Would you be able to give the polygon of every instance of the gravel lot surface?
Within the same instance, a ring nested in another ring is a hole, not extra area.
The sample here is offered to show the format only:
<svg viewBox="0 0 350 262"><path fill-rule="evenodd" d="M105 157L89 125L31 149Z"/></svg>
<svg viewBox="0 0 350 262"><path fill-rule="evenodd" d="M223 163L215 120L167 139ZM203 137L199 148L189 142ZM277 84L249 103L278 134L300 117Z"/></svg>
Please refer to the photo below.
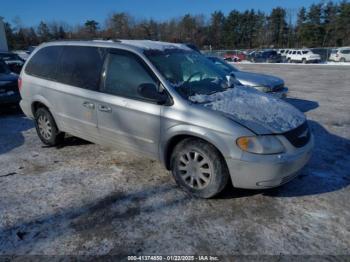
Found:
<svg viewBox="0 0 350 262"><path fill-rule="evenodd" d="M350 255L350 67L306 65L263 65L245 64L237 66L243 70L273 74L283 78L290 90L290 102L306 113L315 137L316 144L313 157L299 177L280 188L264 191L237 190L229 187L216 199L204 200L191 198L178 188L170 174L155 161L127 153L115 151L74 138L68 138L63 146L56 148L45 147L39 140L33 127L33 122L22 115L9 111L0 114L0 254L95 255L111 254L116 255L146 255L214 254L218 255L237 254L257 254Z"/></svg>

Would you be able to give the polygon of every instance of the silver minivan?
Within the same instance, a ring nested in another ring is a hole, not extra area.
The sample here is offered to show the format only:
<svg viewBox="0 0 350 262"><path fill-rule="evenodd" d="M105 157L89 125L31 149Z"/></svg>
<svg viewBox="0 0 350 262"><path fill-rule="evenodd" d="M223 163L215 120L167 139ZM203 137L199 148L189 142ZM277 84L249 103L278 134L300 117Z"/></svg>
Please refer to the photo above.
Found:
<svg viewBox="0 0 350 262"><path fill-rule="evenodd" d="M313 140L305 116L291 105L277 98L243 86L236 86L234 81L204 56L184 45L144 40L121 40L119 41L96 41L54 42L41 45L31 54L20 75L19 86L22 99L20 105L26 115L34 119L37 132L43 143L53 146L62 142L66 133L92 142L122 150L135 152L161 161L171 172L178 184L188 192L195 196L206 198L212 197L221 191L229 181L237 188L258 189L276 187L294 178L298 172L309 160L313 145Z"/></svg>

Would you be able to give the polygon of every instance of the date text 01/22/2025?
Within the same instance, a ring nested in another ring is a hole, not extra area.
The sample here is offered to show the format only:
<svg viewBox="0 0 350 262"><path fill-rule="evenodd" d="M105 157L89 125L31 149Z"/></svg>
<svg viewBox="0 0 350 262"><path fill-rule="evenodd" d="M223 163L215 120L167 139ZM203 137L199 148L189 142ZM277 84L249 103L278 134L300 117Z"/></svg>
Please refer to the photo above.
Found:
<svg viewBox="0 0 350 262"><path fill-rule="evenodd" d="M195 256L160 256L154 255L156 256L129 256L126 258L130 261L217 261L220 259L216 256L199 255Z"/></svg>

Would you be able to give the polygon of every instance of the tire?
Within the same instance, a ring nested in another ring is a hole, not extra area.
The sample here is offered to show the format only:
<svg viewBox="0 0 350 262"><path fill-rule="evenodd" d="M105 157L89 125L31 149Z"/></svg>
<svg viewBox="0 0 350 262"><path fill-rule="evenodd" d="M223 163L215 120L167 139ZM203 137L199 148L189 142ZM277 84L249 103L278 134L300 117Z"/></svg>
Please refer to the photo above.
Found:
<svg viewBox="0 0 350 262"><path fill-rule="evenodd" d="M340 59L340 62L345 62L346 61L344 57Z"/></svg>
<svg viewBox="0 0 350 262"><path fill-rule="evenodd" d="M58 145L62 143L64 139L64 133L59 131L55 122L51 114L48 109L41 107L35 112L35 125L37 133L41 141L45 144L49 146L54 146Z"/></svg>
<svg viewBox="0 0 350 262"><path fill-rule="evenodd" d="M302 60L303 65L304 64L308 63L307 62L307 61L304 57Z"/></svg>
<svg viewBox="0 0 350 262"><path fill-rule="evenodd" d="M177 144L171 156L171 168L172 174L175 180L185 191L193 196L203 198L210 198L221 192L228 182L229 174L226 164L217 149L212 145L202 140L198 139L188 138Z"/></svg>

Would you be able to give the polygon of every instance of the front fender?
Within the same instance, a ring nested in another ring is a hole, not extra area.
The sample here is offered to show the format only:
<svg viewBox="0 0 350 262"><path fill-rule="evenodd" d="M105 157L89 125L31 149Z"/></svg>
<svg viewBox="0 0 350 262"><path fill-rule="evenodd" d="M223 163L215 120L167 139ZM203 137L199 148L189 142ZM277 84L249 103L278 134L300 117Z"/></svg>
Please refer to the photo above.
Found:
<svg viewBox="0 0 350 262"><path fill-rule="evenodd" d="M160 144L160 158L165 165L169 156L168 153L169 146L171 146L171 141L177 137L182 136L190 136L199 138L208 142L217 148L224 158L228 157L240 159L242 152L236 147L233 135L226 134L205 128L186 124L180 124L171 127L164 131L164 135Z"/></svg>

